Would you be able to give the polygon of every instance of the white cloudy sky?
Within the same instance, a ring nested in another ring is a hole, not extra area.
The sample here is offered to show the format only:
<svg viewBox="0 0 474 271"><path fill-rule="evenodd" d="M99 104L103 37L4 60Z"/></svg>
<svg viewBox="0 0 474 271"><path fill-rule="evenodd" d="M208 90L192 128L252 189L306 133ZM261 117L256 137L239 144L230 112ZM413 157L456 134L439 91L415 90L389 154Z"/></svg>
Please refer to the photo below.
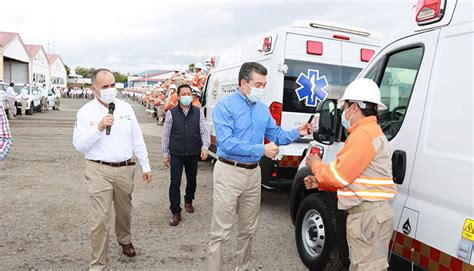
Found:
<svg viewBox="0 0 474 271"><path fill-rule="evenodd" d="M410 19L412 7L416 0L363 0L265 1L260 0L246 1L184 1L180 0L168 1L126 0L90 0L70 1L7 0L1 2L0 31L19 32L24 42L28 44L41 44L52 53L59 53L68 66L106 67L123 72L137 72L147 69L172 68L176 65L182 66L203 60L235 44L246 41L254 36L301 19L316 19L358 26L378 32L386 39L403 22Z"/></svg>

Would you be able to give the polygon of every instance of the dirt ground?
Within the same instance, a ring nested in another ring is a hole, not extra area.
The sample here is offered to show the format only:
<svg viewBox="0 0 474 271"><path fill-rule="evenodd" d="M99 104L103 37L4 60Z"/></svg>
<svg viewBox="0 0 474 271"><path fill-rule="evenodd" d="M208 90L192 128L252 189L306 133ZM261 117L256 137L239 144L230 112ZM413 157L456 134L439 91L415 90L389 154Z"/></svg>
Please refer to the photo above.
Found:
<svg viewBox="0 0 474 271"><path fill-rule="evenodd" d="M90 209L86 183L83 176L85 163L81 154L75 150L72 144L72 135L76 111L88 100L78 100L62 99L62 111L38 113L11 121L11 128L14 139L14 149L0 168L0 230L0 270L87 270L90 258ZM163 167L161 156L161 130L151 117L147 116L143 107L132 102L146 141L153 173L153 181L148 185L143 184L140 174L136 174L133 201L134 206L132 228L133 242L137 250L137 257L129 258L122 255L111 226L109 261L111 269L124 270L206 270L207 243L209 238L212 204L212 163L200 161L194 214L183 213L183 221L178 227L170 227L167 222L170 216L168 195L169 171ZM306 270L297 253L294 237L294 229L289 214L289 191L269 191L263 190L258 230L254 239L251 265L253 270ZM236 248L235 234L225 248L225 270L232 270L236 262L233 256ZM137 166L137 173L141 173L141 168Z"/></svg>

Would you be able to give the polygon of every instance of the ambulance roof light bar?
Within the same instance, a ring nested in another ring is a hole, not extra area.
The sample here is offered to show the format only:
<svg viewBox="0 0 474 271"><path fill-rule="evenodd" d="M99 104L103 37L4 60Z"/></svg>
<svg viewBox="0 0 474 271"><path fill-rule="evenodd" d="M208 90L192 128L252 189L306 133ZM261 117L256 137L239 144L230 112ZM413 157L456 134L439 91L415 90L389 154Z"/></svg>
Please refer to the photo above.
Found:
<svg viewBox="0 0 474 271"><path fill-rule="evenodd" d="M314 28L318 28L327 30L331 30L341 32L358 35L367 37L370 36L370 33L368 32L351 29L339 27L337 26L326 25L317 23L310 23L310 26Z"/></svg>
<svg viewBox="0 0 474 271"><path fill-rule="evenodd" d="M289 27L294 28L312 28L317 29L337 31L345 33L353 34L377 40L380 40L380 37L378 33L362 28L350 25L348 25L332 22L320 20L297 20L290 24ZM332 34L337 34L336 32Z"/></svg>

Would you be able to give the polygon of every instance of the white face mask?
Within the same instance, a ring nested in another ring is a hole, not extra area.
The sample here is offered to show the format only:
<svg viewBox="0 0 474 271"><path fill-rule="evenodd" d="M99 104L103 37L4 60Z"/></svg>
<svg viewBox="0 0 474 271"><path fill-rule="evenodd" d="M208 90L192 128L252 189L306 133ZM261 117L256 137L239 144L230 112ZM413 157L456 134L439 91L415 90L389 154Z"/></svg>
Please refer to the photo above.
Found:
<svg viewBox="0 0 474 271"><path fill-rule="evenodd" d="M100 98L104 103L109 104L113 102L114 102L117 92L116 88L108 88L106 89L100 90Z"/></svg>
<svg viewBox="0 0 474 271"><path fill-rule="evenodd" d="M248 99L251 103L256 103L254 102L260 101L264 93L265 88L259 88L253 87L249 84L250 89L250 93L246 92L246 95Z"/></svg>
<svg viewBox="0 0 474 271"><path fill-rule="evenodd" d="M264 93L264 89L251 87L251 91L249 95L248 93L248 97L251 102L254 103L261 100L262 97Z"/></svg>
<svg viewBox="0 0 474 271"><path fill-rule="evenodd" d="M348 108L347 109L343 111L341 118L342 124L346 129L349 129L351 125L351 123L350 122L354 114L353 113L349 119L348 120L346 114L350 107Z"/></svg>

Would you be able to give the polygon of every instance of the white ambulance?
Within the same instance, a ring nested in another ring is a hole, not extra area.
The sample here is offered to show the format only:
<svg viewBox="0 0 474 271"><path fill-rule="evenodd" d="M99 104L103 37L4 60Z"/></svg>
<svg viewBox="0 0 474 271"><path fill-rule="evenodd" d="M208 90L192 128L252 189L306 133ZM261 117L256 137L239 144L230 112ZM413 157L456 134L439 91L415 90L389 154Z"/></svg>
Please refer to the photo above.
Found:
<svg viewBox="0 0 474 271"><path fill-rule="evenodd" d="M212 132L211 139L210 155L216 158L216 148L215 131L213 127L212 113L216 105L222 98L235 92L238 88L238 74L242 63L252 61L262 63L268 70L268 83L262 101L268 105L271 113L277 124L286 129L292 129L309 120L310 115L314 112L318 101L328 97L337 97L341 95L346 87L359 73L375 53L379 45L379 40L374 33L354 27L318 21L297 21L286 27L282 27L236 46L221 53L211 61L213 65L203 92L203 107L207 121ZM267 187L282 188L290 186L304 152L311 139L310 136L287 146L280 146L280 159L272 160L263 157L260 163L262 170L262 184Z"/></svg>
<svg viewBox="0 0 474 271"><path fill-rule="evenodd" d="M379 122L393 149L393 175L399 194L390 202L395 212L395 226L390 249L390 270L450 270L459 271L474 270L474 100L473 77L474 22L473 18L474 2L469 0L419 0L414 12L412 32L390 43L377 54L359 76L373 80L380 86L382 101L389 109L379 113ZM348 251L346 242L345 213L337 210L335 193L304 189L303 178L311 173L302 162L293 184L291 194L291 216L295 225L295 236L299 254L305 265L312 270L339 270L348 264ZM313 134L317 142L311 143L310 148L324 147L323 158L324 162L332 162L348 134L340 124L340 110L336 109L335 100L328 99L318 105L316 117L318 130Z"/></svg>

